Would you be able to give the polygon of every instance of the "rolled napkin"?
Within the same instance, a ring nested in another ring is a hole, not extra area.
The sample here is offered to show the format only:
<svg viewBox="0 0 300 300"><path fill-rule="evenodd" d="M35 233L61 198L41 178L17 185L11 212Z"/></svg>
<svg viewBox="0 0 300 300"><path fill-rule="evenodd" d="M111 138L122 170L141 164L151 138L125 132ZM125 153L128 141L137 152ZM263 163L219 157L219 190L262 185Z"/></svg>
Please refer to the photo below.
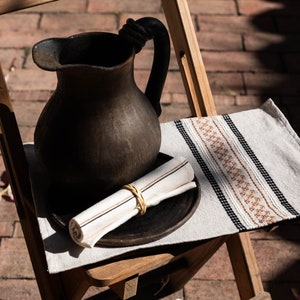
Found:
<svg viewBox="0 0 300 300"><path fill-rule="evenodd" d="M193 181L194 177L194 172L192 167L188 161L182 157L179 157L171 159L165 163L139 179L125 186L113 194L97 203L71 219L69 223L69 232L73 240L80 246L91 248L106 234L124 223L136 215L146 213L146 208L157 205L162 201L185 192L196 187L196 183Z"/></svg>

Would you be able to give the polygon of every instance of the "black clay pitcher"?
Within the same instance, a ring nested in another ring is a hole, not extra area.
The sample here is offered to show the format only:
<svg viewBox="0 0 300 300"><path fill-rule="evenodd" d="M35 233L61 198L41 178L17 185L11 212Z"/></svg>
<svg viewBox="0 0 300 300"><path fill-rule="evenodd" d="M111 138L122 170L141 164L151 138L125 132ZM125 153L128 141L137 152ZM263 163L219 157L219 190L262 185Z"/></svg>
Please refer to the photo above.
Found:
<svg viewBox="0 0 300 300"><path fill-rule="evenodd" d="M42 69L57 72L58 83L55 91L43 110L36 127L34 140L37 159L47 172L58 193L64 192L64 199L70 207L87 206L97 199L134 180L149 170L155 162L159 151L161 139L158 117L161 111L159 102L168 69L170 48L168 34L163 24L155 18L143 18L136 21L128 20L118 35L110 33L84 33L65 38L55 38L42 41L33 46L33 60ZM144 95L135 84L133 70L134 57L149 39L154 39L154 55L153 64L146 90Z"/></svg>

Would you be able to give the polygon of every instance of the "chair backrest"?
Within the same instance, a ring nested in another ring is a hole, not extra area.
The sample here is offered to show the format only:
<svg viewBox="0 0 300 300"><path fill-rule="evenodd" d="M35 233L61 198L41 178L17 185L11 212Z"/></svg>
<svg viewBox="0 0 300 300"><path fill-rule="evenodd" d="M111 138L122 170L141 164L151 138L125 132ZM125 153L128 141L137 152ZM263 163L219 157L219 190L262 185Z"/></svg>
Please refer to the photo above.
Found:
<svg viewBox="0 0 300 300"><path fill-rule="evenodd" d="M162 4L167 21L178 63L191 110L193 116L210 116L216 114L216 110L205 68L200 51L189 8L186 0L162 0Z"/></svg>
<svg viewBox="0 0 300 300"><path fill-rule="evenodd" d="M30 181L29 182L28 168L20 134L14 112L13 111L3 73L0 66L0 117L1 139L1 148L5 165L9 176L10 182L13 188L14 196L16 200L16 204L20 218L24 215L25 206L33 207L33 201L31 196ZM19 181L18 178L22 178L22 181Z"/></svg>
<svg viewBox="0 0 300 300"><path fill-rule="evenodd" d="M58 276L49 275L47 271L47 265L43 245L35 212L34 204L32 196L31 189L28 166L19 129L13 109L10 100L8 91L1 67L0 65L0 144L2 155L8 176L12 189L16 206L22 229L28 250L40 291L41 295L55 295L54 299L59 299L60 295L56 291L50 290L51 287L50 282L54 282L59 286L60 280Z"/></svg>

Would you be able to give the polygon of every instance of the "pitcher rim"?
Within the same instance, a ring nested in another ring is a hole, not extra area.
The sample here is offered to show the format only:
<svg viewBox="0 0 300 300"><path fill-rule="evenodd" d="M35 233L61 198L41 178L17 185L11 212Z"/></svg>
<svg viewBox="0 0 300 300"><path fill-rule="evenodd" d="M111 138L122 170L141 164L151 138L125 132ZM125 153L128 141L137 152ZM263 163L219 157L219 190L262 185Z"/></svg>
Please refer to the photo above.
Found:
<svg viewBox="0 0 300 300"><path fill-rule="evenodd" d="M129 43L123 38L117 34L109 32L102 32L92 31L90 32L84 32L75 34L65 37L52 37L41 40L34 44L32 51L32 56L35 63L38 66L42 69L49 71L57 71L73 67L74 68L78 67L82 67L106 70L112 70L116 68L119 68L127 64L130 60L134 60L135 52L134 46ZM70 41L73 39L79 38L85 36L91 36L89 35L96 36L102 36L100 35L112 36L121 40L125 42L131 48L128 57L123 61L114 65L110 66L106 66L84 63L61 63L59 56L59 54L55 58L56 64L53 64L53 67L43 65L39 60L36 53L37 51L37 47L43 43L50 41L66 41L64 42Z"/></svg>

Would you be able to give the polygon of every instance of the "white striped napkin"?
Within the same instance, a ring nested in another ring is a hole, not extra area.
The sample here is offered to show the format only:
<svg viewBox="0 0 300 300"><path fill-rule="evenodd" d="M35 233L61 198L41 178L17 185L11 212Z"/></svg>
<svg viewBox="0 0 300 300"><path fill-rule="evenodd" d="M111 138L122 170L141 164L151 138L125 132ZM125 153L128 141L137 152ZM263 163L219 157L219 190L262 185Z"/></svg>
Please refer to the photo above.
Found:
<svg viewBox="0 0 300 300"><path fill-rule="evenodd" d="M106 234L124 223L133 217L139 214L141 208L137 204L137 200L131 191L123 188L110 196L100 201L91 207L71 219L69 223L69 232L73 240L79 245L83 247L91 248ZM158 205L162 201L185 192L196 187L196 183L193 181L194 177L194 173L193 169L187 160L181 156L170 160L131 184L133 186L142 193L143 200L145 201L147 207Z"/></svg>

